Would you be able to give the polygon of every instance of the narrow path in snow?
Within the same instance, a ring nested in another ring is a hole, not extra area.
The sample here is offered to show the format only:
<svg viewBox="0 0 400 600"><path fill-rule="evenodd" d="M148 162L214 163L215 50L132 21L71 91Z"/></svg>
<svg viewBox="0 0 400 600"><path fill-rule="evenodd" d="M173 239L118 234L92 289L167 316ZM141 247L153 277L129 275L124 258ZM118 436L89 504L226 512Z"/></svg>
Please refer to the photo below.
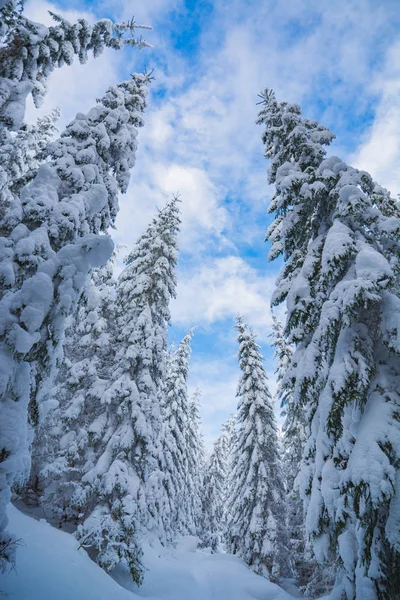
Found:
<svg viewBox="0 0 400 600"><path fill-rule="evenodd" d="M16 570L0 578L0 597L12 600L133 600L143 598L150 600L290 600L294 598L278 586L252 573L241 560L231 555L219 554L212 555L194 550L194 538L185 538L176 550L146 547L144 561L147 569L143 586L131 592L120 586L91 560L83 549L77 551L78 543L71 535L60 531L41 521L37 521L19 511L14 507L9 508L10 530L23 540L23 544L18 550L18 560Z"/></svg>
<svg viewBox="0 0 400 600"><path fill-rule="evenodd" d="M149 569L149 574L138 594L146 599L156 597L165 600L288 600L294 598L276 585L271 583L265 579L257 576L239 559L231 555L223 554L207 554L200 551L194 551L187 542L191 540L188 538L183 545L176 550L161 558L154 550L148 549L146 553L146 565Z"/></svg>

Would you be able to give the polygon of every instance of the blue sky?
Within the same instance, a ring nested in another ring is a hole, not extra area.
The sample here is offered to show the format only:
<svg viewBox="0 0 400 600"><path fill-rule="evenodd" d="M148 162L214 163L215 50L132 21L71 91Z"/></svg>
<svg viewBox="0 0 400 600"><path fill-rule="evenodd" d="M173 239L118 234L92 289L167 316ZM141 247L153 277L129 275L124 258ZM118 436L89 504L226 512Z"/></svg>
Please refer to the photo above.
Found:
<svg viewBox="0 0 400 600"><path fill-rule="evenodd" d="M215 438L223 421L236 409L235 391L239 373L236 361L235 314L240 311L254 327L265 355L272 393L276 385L269 337L271 322L269 301L280 265L267 262L268 248L263 239L270 220L267 209L272 190L266 184L267 163L263 157L260 127L256 125L258 93L267 86L275 89L278 99L300 103L305 115L322 121L338 135L331 151L358 167L367 169L377 180L394 193L400 192L400 105L399 94L400 55L398 1L337 0L333 2L312 0L217 1L171 0L106 1L100 2L27 0L27 11L33 19L44 22L48 8L73 20L84 13L89 20L102 17L129 19L134 15L136 22L154 26L152 31L143 31L143 37L155 47L139 52L128 48L121 52L106 51L100 58L53 73L40 115L61 104L63 125L79 111L88 110L106 87L144 68L155 69L144 128L140 133L137 160L127 195L121 198L115 241L131 247L152 217L156 208L175 192L181 193L183 217L177 299L172 306L171 340L179 341L190 327L197 325L194 337L190 389L199 384L202 391L202 413L207 443ZM35 119L39 111L28 105L28 119Z"/></svg>

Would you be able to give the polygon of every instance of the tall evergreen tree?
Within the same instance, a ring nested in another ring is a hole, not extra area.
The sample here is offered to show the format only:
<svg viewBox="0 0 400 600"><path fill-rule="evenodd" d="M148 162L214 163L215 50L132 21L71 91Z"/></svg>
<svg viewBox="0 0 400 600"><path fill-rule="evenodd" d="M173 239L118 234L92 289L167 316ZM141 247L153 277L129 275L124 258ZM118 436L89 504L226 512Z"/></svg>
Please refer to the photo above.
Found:
<svg viewBox="0 0 400 600"><path fill-rule="evenodd" d="M276 360L276 368L275 373L277 377L278 389L278 397L281 402L281 407L283 410L283 417L286 413L285 411L289 398L287 400L283 386L283 379L289 367L293 353L293 347L288 343L283 331L283 327L277 317L273 313L272 318L272 346L275 348L274 353L274 357ZM289 391L289 397L290 395L290 389Z"/></svg>
<svg viewBox="0 0 400 600"><path fill-rule="evenodd" d="M293 402L293 383L288 373L291 367L291 361L294 350L285 337L282 326L275 315L273 315L273 340L272 344L275 348L274 356L277 361L276 375L278 384L277 397L282 410L281 414L284 418L282 437L283 457L283 468L287 492L285 516L291 567L298 584L307 597L318 597L328 592L332 586L332 573L327 567L323 568L318 565L313 557L311 550L307 541L303 503L300 494L298 477L306 439L306 425L305 416L301 406Z"/></svg>
<svg viewBox="0 0 400 600"><path fill-rule="evenodd" d="M233 413L226 421L223 425L221 431L221 435L223 435L225 439L224 444L226 447L226 470L227 474L225 486L225 494L224 507L226 507L226 503L229 496L229 474L233 471L235 456L235 448L237 443L238 433L238 417L237 413Z"/></svg>
<svg viewBox="0 0 400 600"><path fill-rule="evenodd" d="M35 426L38 416L38 397L43 383L50 376L61 348L66 318L76 304L91 269L103 265L111 255L113 244L108 235L102 235L113 222L118 211L117 190L125 192L129 181L129 170L134 164L137 145L137 128L143 125L142 114L144 110L148 76L134 74L131 79L109 89L98 105L86 115L80 113L58 140L51 144L51 161L40 166L33 181L22 189L20 197L11 195L9 204L4 204L0 227L0 242L1 252L0 273L3 289L0 305L1 314L0 371L1 417L0 425L0 532L4 531L7 521L5 512L13 483L26 477L30 466L28 426L28 405L31 398L31 422ZM8 535L0 533L0 544L10 544Z"/></svg>
<svg viewBox="0 0 400 600"><path fill-rule="evenodd" d="M200 389L197 388L189 402L189 407L186 445L187 449L187 482L188 496L190 500L191 520L194 523L196 534L200 534L201 526L202 502L203 490L203 482L205 462L205 455L204 442L201 427L201 421L199 411L199 402L201 394Z"/></svg>
<svg viewBox="0 0 400 600"><path fill-rule="evenodd" d="M164 460L165 486L169 502L170 518L170 535L183 534L195 534L196 530L193 517L192 500L189 494L188 481L188 460L187 437L190 410L189 405L187 386L187 381L189 373L189 361L191 353L191 340L194 330L190 330L180 343L177 349L170 358L166 378L163 400L163 418L164 422L163 435L163 450Z"/></svg>
<svg viewBox="0 0 400 600"><path fill-rule="evenodd" d="M110 384L110 368L114 354L113 329L115 310L115 280L113 274L115 256L101 269L95 269L79 300L76 313L69 317L63 345L63 355L54 384L40 403L40 417L33 442L31 475L25 493L25 501L41 502L45 507L48 518L52 515L59 527L66 525L70 531L81 522L86 509L79 493L82 478L95 461L95 448L99 446L100 437L94 425L103 418L104 408L100 400Z"/></svg>
<svg viewBox="0 0 400 600"><path fill-rule="evenodd" d="M237 554L249 564L255 572L276 581L282 573L285 558L282 497L284 496L284 488L278 450L278 437L274 413L262 356L254 334L239 316L237 322L239 350L238 355L241 373L237 394L239 399L238 410L239 428L235 450L229 501L227 509L227 548L232 554Z"/></svg>
<svg viewBox="0 0 400 600"><path fill-rule="evenodd" d="M164 540L163 522L164 508L162 462L160 442L162 424L160 400L163 380L165 376L165 359L170 298L174 296L176 287L177 237L180 222L178 200L174 198L159 212L126 260L126 268L118 278L113 313L107 312L112 322L112 338L107 351L100 356L100 377L86 391L80 388L78 398L86 407L77 429L67 431L60 441L62 461L67 457L69 471L75 473L68 500L68 508L74 520L78 516L77 536L85 545L94 548L97 562L107 570L111 570L122 561L126 561L134 580L139 583L142 577L141 556L141 535L148 529ZM79 457L75 456L77 442L79 446Z"/></svg>
<svg viewBox="0 0 400 600"><path fill-rule="evenodd" d="M273 93L267 90L263 96L263 107L258 121L266 127L263 136L266 157L271 159L269 181L277 186L270 209L277 217L267 233L272 245L270 258L283 255L285 262L273 300L274 305L286 300L287 316L285 335L296 347L288 374L293 384L293 402L303 410L307 421L307 441L302 459L301 489L307 508L307 529L319 561L337 558L337 590L344 598L393 599L400 596L400 531L398 511L399 499L400 433L399 414L400 352L399 248L400 214L398 203L365 172L352 168L336 157L325 158L325 146L334 135L314 121L303 118L297 105L277 102Z"/></svg>
<svg viewBox="0 0 400 600"><path fill-rule="evenodd" d="M210 547L213 552L219 552L225 531L225 505L227 498L227 493L229 470L231 463L232 419L230 419L221 427L221 432L214 444L213 449L206 463L203 482L202 507L202 523L200 536L205 547Z"/></svg>
<svg viewBox="0 0 400 600"><path fill-rule="evenodd" d="M286 516L287 527L292 560L293 564L300 565L304 555L305 532L302 503L299 495L295 487L295 481L300 469L301 459L305 441L305 422L300 420L295 413L292 400L292 390L288 385L288 379L284 379L292 358L293 349L288 343L283 334L282 326L275 315L273 315L273 339L272 344L275 348L274 357L277 361L276 372L278 387L276 396L281 408L281 414L284 418L282 444L284 453L283 464L288 497ZM293 572L297 577L300 576L296 567Z"/></svg>

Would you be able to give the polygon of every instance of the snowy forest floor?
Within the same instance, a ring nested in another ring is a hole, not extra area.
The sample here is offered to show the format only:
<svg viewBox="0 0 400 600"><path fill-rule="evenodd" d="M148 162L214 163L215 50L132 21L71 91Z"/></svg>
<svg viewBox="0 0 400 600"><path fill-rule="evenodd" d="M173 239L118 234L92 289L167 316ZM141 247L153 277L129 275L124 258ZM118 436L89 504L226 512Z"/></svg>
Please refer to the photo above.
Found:
<svg viewBox="0 0 400 600"><path fill-rule="evenodd" d="M144 597L150 600L289 600L299 596L294 589L291 595L278 586L254 574L239 558L226 554L209 554L195 550L195 538L184 538L176 549L155 548L149 547L145 548L144 562L146 569L145 580L142 586L134 591L129 591L119 585L89 558L83 549L78 550L78 541L72 536L54 528L43 520L38 521L22 513L13 506L9 507L10 528L23 542L19 549L16 569L0 579L0 597L12 600L137 600Z"/></svg>

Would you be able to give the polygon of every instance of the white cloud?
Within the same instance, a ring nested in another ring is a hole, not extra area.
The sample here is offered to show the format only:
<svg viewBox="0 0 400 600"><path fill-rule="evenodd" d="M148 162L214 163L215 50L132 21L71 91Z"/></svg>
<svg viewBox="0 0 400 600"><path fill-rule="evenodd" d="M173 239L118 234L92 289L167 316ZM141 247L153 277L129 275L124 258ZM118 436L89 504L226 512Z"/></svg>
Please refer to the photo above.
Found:
<svg viewBox="0 0 400 600"><path fill-rule="evenodd" d="M157 165L150 174L151 179L157 183L159 188L163 190L169 195L180 193L182 200L182 233L184 237L185 248L199 237L199 231L204 235L210 233L220 235L228 220L226 209L223 206L220 192L210 179L205 171L196 167L176 164Z"/></svg>
<svg viewBox="0 0 400 600"><path fill-rule="evenodd" d="M154 214L157 207L163 206L167 200L175 194L179 195L181 200L182 224L179 239L180 250L188 254L198 254L201 246L207 246L208 238L208 252L212 249L211 235L220 240L219 244L226 245L227 241L222 238L222 230L229 224L229 216L223 205L220 191L212 182L204 170L196 167L174 163L166 163L154 162L149 154L144 150L132 175L132 182L126 196L122 197L120 203L120 211L117 221L117 240L132 245L140 234L144 231Z"/></svg>
<svg viewBox="0 0 400 600"><path fill-rule="evenodd" d="M394 194L400 193L400 66L400 43L395 43L388 53L385 69L374 82L373 88L380 92L380 98L372 125L368 131L363 142L352 159L356 167L369 171L378 183L387 188Z"/></svg>
<svg viewBox="0 0 400 600"><path fill-rule="evenodd" d="M55 25L55 22L49 12L62 15L66 19L73 22L80 18L84 18L90 22L94 22L95 18L91 12L83 10L76 10L61 8L54 4L45 0L28 0L24 8L24 14L31 20L48 26Z"/></svg>
<svg viewBox="0 0 400 600"><path fill-rule="evenodd" d="M243 314L256 329L260 336L268 335L272 320L269 307L270 298L274 288L275 275L267 276L259 273L238 256L230 256L211 260L206 263L187 273L183 272L178 281L178 299L172 303L172 319L174 323L189 326L194 324L203 325L208 325L227 319L233 319L237 313Z"/></svg>

